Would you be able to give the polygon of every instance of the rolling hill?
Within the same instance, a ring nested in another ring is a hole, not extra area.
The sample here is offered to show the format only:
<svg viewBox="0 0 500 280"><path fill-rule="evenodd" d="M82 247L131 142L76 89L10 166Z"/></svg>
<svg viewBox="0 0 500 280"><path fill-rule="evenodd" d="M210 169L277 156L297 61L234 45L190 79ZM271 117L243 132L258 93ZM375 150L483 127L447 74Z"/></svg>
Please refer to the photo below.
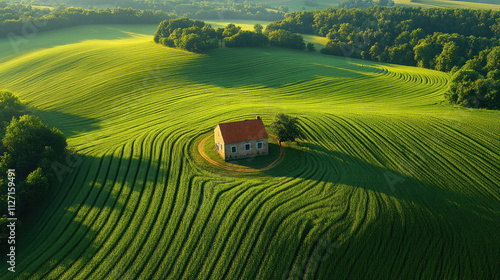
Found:
<svg viewBox="0 0 500 280"><path fill-rule="evenodd" d="M500 10L500 1L495 0L485 1L472 1L450 0L420 0L416 1L404 0L394 0L395 3L399 5L403 5L419 7L428 8L442 8L465 9L483 9Z"/></svg>
<svg viewBox="0 0 500 280"><path fill-rule="evenodd" d="M475 9L485 9L500 10L500 1L496 0L481 1L481 0L472 1L450 0L419 0L415 1L405 0L393 0L396 5L410 6L428 8L452 8ZM316 0L312 1L298 0L270 0L263 2L276 7L283 5L289 7L290 11L296 11L318 9L324 9L338 6L338 4L343 2L343 0ZM251 0L250 3L261 3L264 1L256 0ZM308 1L309 5L304 4ZM374 0L375 3L379 1Z"/></svg>
<svg viewBox="0 0 500 280"><path fill-rule="evenodd" d="M86 28L72 28L36 35L22 53L3 52L0 61L0 86L14 92L36 109L44 121L64 131L70 146L78 155L67 160L63 183L49 193L49 199L27 223L29 230L18 236L16 274L8 272L5 261L0 266L0 279L365 279L494 279L500 277L500 242L497 237L500 226L500 138L500 112L453 107L444 103L443 94L449 85L449 75L441 72L275 48L216 49L205 54L195 54L154 44L147 25L140 30L126 26L94 26L105 33L89 34ZM211 166L197 152L196 145L220 122L262 117L267 126L278 112L298 116L306 137L297 143L287 145L283 163L269 170L252 173L238 173ZM54 34L69 41L59 44L53 42Z"/></svg>

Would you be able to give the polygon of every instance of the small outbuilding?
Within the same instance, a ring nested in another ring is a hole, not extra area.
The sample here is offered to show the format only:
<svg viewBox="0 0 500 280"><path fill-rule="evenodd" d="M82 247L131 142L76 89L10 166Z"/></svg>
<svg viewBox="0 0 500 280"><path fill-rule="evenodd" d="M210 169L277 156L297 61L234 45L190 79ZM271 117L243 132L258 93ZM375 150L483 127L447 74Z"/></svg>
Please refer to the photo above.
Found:
<svg viewBox="0 0 500 280"><path fill-rule="evenodd" d="M268 134L260 117L255 118L257 119L225 123L220 123L215 127L214 132L215 150L226 160L239 159L243 158L268 155Z"/></svg>

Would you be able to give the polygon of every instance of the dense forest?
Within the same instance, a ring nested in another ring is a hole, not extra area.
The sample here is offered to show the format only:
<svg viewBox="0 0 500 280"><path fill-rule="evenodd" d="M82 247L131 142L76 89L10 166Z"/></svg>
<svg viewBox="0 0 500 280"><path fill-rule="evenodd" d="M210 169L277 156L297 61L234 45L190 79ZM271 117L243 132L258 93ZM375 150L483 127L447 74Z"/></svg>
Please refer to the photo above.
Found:
<svg viewBox="0 0 500 280"><path fill-rule="evenodd" d="M268 5L260 3L238 3L231 1L224 0L220 1L206 1L184 0L180 1L134 0L66 0L65 2L48 0L44 1L33 1L25 0L20 2L25 4L42 5L61 7L61 3L68 7L78 7L91 9L106 8L130 8L144 10L150 10L161 11L173 14L177 17L186 17L200 19L213 19L217 18L234 19L247 19L266 20L270 21L283 19L287 9L283 9L277 10Z"/></svg>
<svg viewBox="0 0 500 280"><path fill-rule="evenodd" d="M459 81L464 78L473 79L472 76L457 75L453 80L452 93L447 98L452 102L472 107L500 108L498 101L499 80L491 71L495 70L496 61L500 61L499 53L496 47L500 45L500 13L489 10L451 9L428 9L404 7L387 8L382 6L364 10L358 9L328 9L320 11L291 12L284 20L273 22L266 27L266 31L284 30L292 32L321 35L328 37L328 42L322 53L404 65L417 66L454 73L463 68L462 70L472 69L477 73L475 83ZM457 83L468 86L468 90L455 90ZM488 83L483 83L482 79L488 79ZM462 97L456 97L458 91ZM481 85L475 84L477 80Z"/></svg>
<svg viewBox="0 0 500 280"><path fill-rule="evenodd" d="M263 28L261 24L256 24L253 31L243 31L240 27L233 24L229 24L224 28L219 28L215 29L201 21L197 20L191 20L187 18L180 18L162 21L158 27L154 37L154 42L170 47L175 47L190 51L199 53L219 46L219 41L221 48L224 42L226 47L256 47L268 45L272 46L304 50L306 46L302 35L284 30L267 31L263 32ZM309 49L314 48L310 44Z"/></svg>
<svg viewBox="0 0 500 280"><path fill-rule="evenodd" d="M395 3L391 0L380 0L376 3L372 0L345 0L338 5L338 8L352 9L354 8L365 9L375 7L376 5L381 6L386 6L391 7L395 5Z"/></svg>
<svg viewBox="0 0 500 280"><path fill-rule="evenodd" d="M0 0L0 37L9 35L13 36L22 34L56 29L71 26L90 24L157 24L163 20L182 16L200 19L215 19L219 18L232 19L278 20L284 18L284 11L270 10L258 5L248 4L233 4L229 5L213 2L171 2L161 2L145 1L141 2L133 1L120 1L120 8L110 9L89 9L63 6L59 5L52 9L35 7L23 4L9 4ZM69 1L68 5L77 5L79 1ZM97 4L97 1L87 1L92 8L92 4ZM125 5L130 2L135 5Z"/></svg>
<svg viewBox="0 0 500 280"><path fill-rule="evenodd" d="M124 8L96 10L91 10L79 8L57 8L51 11L47 9L37 9L29 6L18 4L11 4L7 5L0 3L0 37L8 37L15 40L17 37L43 31L51 30L73 26L89 24L155 24L166 18L170 18L175 16L161 11L143 10L139 10L128 8Z"/></svg>
<svg viewBox="0 0 500 280"><path fill-rule="evenodd" d="M8 91L0 91L0 199L0 234L7 234L7 216L22 217L31 211L36 211L36 207L43 201L49 189L58 179L57 172L61 170L60 166L64 166L61 162L66 163L67 147L66 139L60 130L54 128L50 128L37 117L30 114L29 110L15 95ZM8 200L15 201L15 211L9 213ZM0 243L0 251L5 250L7 244L3 239ZM8 176L10 170L16 170L10 174L13 176Z"/></svg>

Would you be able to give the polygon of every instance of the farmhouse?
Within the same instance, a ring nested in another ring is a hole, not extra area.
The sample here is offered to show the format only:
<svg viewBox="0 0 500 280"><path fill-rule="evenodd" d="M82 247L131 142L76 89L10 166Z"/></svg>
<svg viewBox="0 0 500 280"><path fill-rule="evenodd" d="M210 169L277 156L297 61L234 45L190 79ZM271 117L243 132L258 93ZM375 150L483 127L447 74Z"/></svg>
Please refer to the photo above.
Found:
<svg viewBox="0 0 500 280"><path fill-rule="evenodd" d="M226 160L237 159L266 155L268 154L268 134L260 117L255 118L257 119L225 123L221 123L216 126L214 130L214 138L216 151Z"/></svg>

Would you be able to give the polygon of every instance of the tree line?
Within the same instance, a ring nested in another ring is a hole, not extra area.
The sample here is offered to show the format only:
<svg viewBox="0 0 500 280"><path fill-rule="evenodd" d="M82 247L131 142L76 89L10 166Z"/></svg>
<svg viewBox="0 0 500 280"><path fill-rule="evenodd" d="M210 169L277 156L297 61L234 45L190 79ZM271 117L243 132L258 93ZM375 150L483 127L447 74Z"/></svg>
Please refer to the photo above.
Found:
<svg viewBox="0 0 500 280"><path fill-rule="evenodd" d="M178 18L180 19L165 20L160 23L154 36L154 42L170 47L176 47L190 51L199 53L218 46L217 34L216 30L202 21L196 20L191 20L187 18Z"/></svg>
<svg viewBox="0 0 500 280"><path fill-rule="evenodd" d="M37 117L32 115L18 97L8 91L0 91L0 195L0 234L7 234L8 194L15 187L15 217L20 218L30 212L34 212L44 199L51 185L55 184L57 178L52 166L55 161L64 162L67 154L66 149L67 145L66 140L62 132L55 128L50 128ZM15 178L9 186L8 169L15 169ZM7 244L3 239L0 243L0 250L6 250Z"/></svg>
<svg viewBox="0 0 500 280"><path fill-rule="evenodd" d="M80 8L66 8L60 7L53 10L34 8L28 5L14 4L2 5L0 2L0 37L19 36L27 32L30 33L52 30L74 26L90 24L155 24L166 18L174 17L175 16L162 11L144 10L138 10L130 8L126 8L91 10Z"/></svg>
<svg viewBox="0 0 500 280"><path fill-rule="evenodd" d="M69 0L68 5L79 6L91 8L97 5L109 4L114 6L141 9L161 10L167 12L175 14L176 17L186 17L200 19L213 19L217 18L236 19L246 19L265 20L270 21L284 19L284 11L274 11L270 10L271 6L264 3L247 3L249 2L240 3L233 1L224 1L226 0L212 1L182 0Z"/></svg>
<svg viewBox="0 0 500 280"><path fill-rule="evenodd" d="M460 104L469 107L477 108L500 109L500 48L499 46L481 51L479 55L467 61L464 66L453 74L449 92L445 95L451 103Z"/></svg>
<svg viewBox="0 0 500 280"><path fill-rule="evenodd" d="M26 27L26 23L44 23L35 25L38 31L50 30L72 26L90 24L156 24L165 19L176 18L181 16L202 19L215 19L219 18L232 19L249 19L273 21L283 19L286 12L278 10L272 10L260 4L234 3L230 1L224 2L194 1L132 1L128 0L122 1L111 0L107 1L79 0L71 0L65 2L70 8L60 4L56 1L47 1L46 5L54 5L54 9L42 8L34 8L30 5L0 1L0 36L6 36L10 33L21 34ZM105 4L115 5L119 8L111 9L101 9L91 8Z"/></svg>
<svg viewBox="0 0 500 280"><path fill-rule="evenodd" d="M162 21L155 32L154 39L155 42L169 47L175 47L190 51L199 53L214 48L225 45L227 47L256 47L269 45L272 46L304 50L306 46L302 35L284 30L264 31L262 25L258 24L254 25L254 31L243 31L240 27L233 24L229 24L225 27L215 29L202 21L185 18L179 18ZM309 43L306 47L310 50L314 50L314 45Z"/></svg>
<svg viewBox="0 0 500 280"><path fill-rule="evenodd" d="M341 2L338 6L338 8L352 9L354 8L365 9L375 7L376 5L381 6L386 6L391 7L395 5L395 3L391 0L379 0L377 4L372 0L346 0Z"/></svg>
<svg viewBox="0 0 500 280"><path fill-rule="evenodd" d="M492 60L496 59L494 49L500 45L500 12L488 10L456 9L428 9L405 7L388 8L384 7L375 7L364 10L356 9L336 9L332 8L320 11L310 11L294 12L290 14L283 20L270 23L266 28L267 31L282 30L293 32L314 34L327 37L328 42L322 53L390 63L421 67L454 73L467 65L471 65L479 61L486 65L488 56ZM499 108L495 102L497 93L495 86L497 80L495 75L490 75L492 80L477 90L475 99L479 98L482 102L465 102L463 98L454 98L452 94L447 96L451 102L464 105L491 108ZM475 70L478 74L476 80L487 77L490 70L477 66ZM461 78L457 77L452 82L451 93Z"/></svg>

